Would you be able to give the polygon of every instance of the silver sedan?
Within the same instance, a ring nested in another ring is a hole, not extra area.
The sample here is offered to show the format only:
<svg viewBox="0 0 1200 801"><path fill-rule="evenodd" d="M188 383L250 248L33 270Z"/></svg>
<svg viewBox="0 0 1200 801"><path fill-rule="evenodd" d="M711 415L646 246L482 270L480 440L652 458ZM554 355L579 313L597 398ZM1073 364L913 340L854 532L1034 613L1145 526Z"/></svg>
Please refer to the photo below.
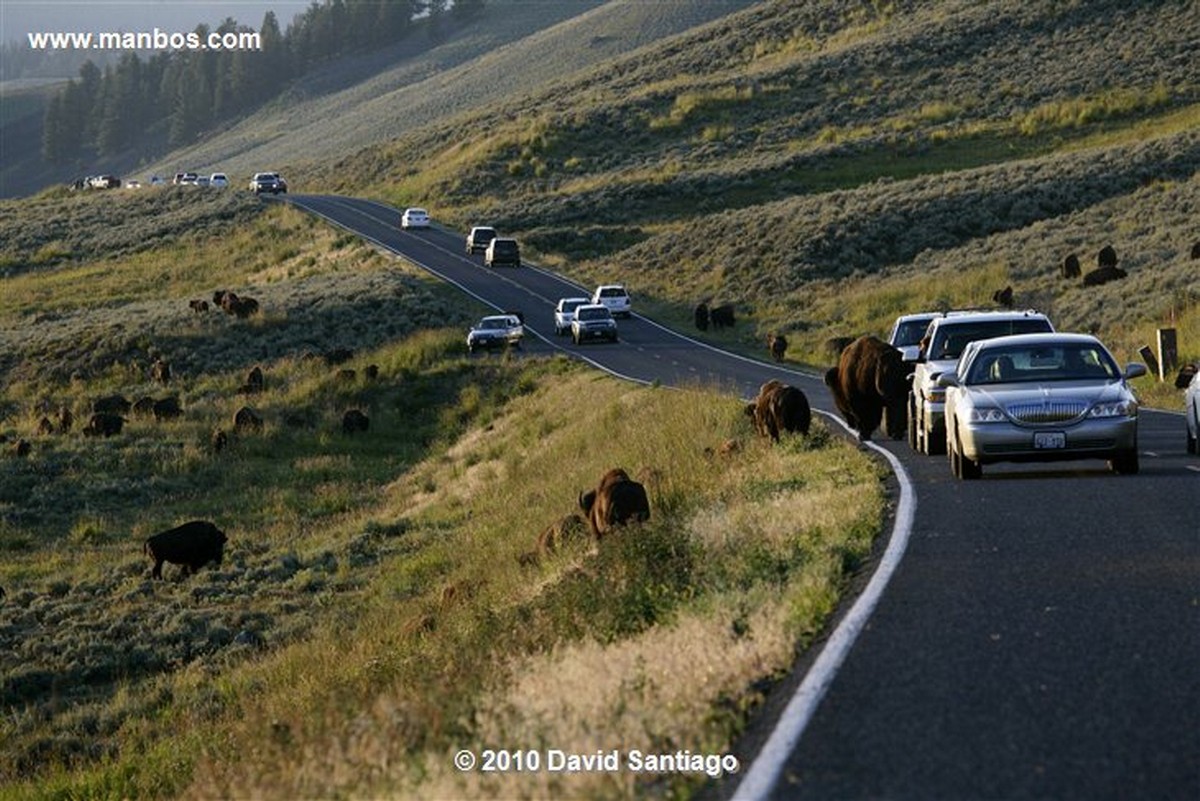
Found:
<svg viewBox="0 0 1200 801"><path fill-rule="evenodd" d="M941 375L937 383L946 389L947 449L954 474L963 480L980 478L983 464L1007 461L1015 462L1106 459L1114 472L1128 474L1138 472L1137 430L1138 402L1127 381L1147 373L1144 365L1132 362L1122 371L1109 351L1095 337L1078 334L1045 333L1001 337L975 342L964 352L954 372Z"/></svg>

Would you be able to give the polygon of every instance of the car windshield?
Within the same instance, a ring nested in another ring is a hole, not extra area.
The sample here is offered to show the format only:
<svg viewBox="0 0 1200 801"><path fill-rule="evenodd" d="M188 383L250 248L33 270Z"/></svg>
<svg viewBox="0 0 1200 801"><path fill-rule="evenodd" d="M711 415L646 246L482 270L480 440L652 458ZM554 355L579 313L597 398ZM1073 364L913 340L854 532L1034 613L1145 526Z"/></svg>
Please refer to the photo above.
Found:
<svg viewBox="0 0 1200 801"><path fill-rule="evenodd" d="M583 308L577 313L577 318L582 321L590 321L608 319L612 316L606 308Z"/></svg>
<svg viewBox="0 0 1200 801"><path fill-rule="evenodd" d="M507 321L503 318L486 318L481 321L479 327L480 329L489 330L500 330L508 327Z"/></svg>
<svg viewBox="0 0 1200 801"><path fill-rule="evenodd" d="M902 321L897 326L894 336L894 340L891 344L896 347L904 347L918 344L928 329L929 319L918 319L916 320Z"/></svg>
<svg viewBox="0 0 1200 801"><path fill-rule="evenodd" d="M973 341L1017 334L1049 332L1053 330L1048 321L1043 318L1021 318L1023 319L978 321L938 327L930 346L928 357L935 360L955 360L960 357L964 348Z"/></svg>
<svg viewBox="0 0 1200 801"><path fill-rule="evenodd" d="M1108 354L1100 345L1093 343L1041 343L989 348L974 359L966 381L967 385L1030 382L1094 380L1111 381L1120 378L1121 372Z"/></svg>

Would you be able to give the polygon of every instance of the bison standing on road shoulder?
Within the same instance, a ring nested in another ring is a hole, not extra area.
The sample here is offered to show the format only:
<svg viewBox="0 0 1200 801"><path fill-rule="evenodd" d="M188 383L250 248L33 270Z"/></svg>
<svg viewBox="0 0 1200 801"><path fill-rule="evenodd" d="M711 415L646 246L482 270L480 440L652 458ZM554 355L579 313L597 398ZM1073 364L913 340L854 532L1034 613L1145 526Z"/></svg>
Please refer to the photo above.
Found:
<svg viewBox="0 0 1200 801"><path fill-rule="evenodd" d="M143 552L154 560L152 578L161 579L163 562L182 565L184 577L193 573L210 561L219 565L222 561L224 544L228 541L226 535L211 522L203 521L192 521L149 537L145 542Z"/></svg>
<svg viewBox="0 0 1200 801"><path fill-rule="evenodd" d="M778 442L782 432L807 434L811 425L811 409L806 396L799 389L776 380L772 380L763 384L756 399L746 407L746 414L752 418L756 431L762 436L769 436L773 442Z"/></svg>
<svg viewBox="0 0 1200 801"><path fill-rule="evenodd" d="M613 468L602 477L597 489L579 493L578 504L587 517L594 537L601 538L615 526L631 522L641 522L650 519L649 501L643 484L630 479L626 471L620 468Z"/></svg>
<svg viewBox="0 0 1200 801"><path fill-rule="evenodd" d="M886 433L894 439L902 438L906 433L907 410L907 398L910 386L907 367L899 350L873 336L863 336L848 345L841 355L837 366L826 372L825 382L830 388L837 407L849 425L858 431L860 440L867 441L883 420Z"/></svg>

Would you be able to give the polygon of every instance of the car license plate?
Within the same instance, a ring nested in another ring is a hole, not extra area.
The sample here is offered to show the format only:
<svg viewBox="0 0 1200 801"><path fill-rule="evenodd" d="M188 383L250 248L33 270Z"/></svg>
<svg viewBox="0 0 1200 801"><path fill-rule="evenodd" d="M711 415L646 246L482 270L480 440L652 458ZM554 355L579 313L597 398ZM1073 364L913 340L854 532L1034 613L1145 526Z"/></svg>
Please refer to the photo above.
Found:
<svg viewBox="0 0 1200 801"><path fill-rule="evenodd" d="M1058 449L1065 448L1066 442L1065 433L1061 432L1039 432L1034 434L1034 449Z"/></svg>

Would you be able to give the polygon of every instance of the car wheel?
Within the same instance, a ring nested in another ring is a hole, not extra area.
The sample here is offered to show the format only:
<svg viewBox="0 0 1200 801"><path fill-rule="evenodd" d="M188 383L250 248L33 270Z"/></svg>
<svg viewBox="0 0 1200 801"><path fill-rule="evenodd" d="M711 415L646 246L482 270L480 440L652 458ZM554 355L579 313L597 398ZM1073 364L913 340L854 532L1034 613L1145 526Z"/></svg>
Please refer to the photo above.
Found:
<svg viewBox="0 0 1200 801"><path fill-rule="evenodd" d="M961 444L956 438L955 445L948 448L952 471L956 478L963 480L975 480L982 477L982 469L980 463L964 456L961 451Z"/></svg>
<svg viewBox="0 0 1200 801"><path fill-rule="evenodd" d="M1132 450L1121 454L1109 461L1109 467L1115 473L1122 475L1131 475L1139 473L1139 456L1136 448Z"/></svg>

